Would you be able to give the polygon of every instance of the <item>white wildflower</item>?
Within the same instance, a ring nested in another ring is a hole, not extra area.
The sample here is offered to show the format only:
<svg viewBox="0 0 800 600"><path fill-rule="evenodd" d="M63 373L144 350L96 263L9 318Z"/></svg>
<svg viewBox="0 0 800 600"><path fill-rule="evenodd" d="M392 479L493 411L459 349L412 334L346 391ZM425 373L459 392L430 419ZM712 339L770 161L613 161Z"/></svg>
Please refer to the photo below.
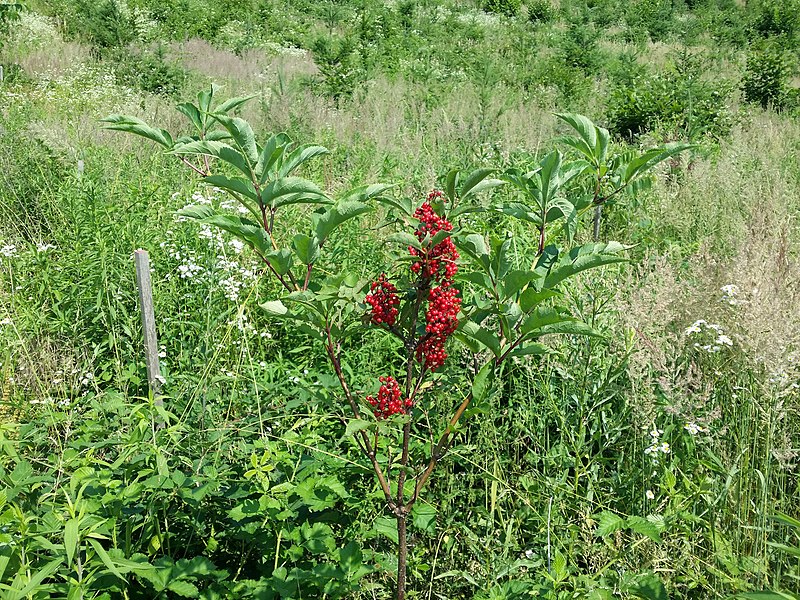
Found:
<svg viewBox="0 0 800 600"><path fill-rule="evenodd" d="M655 496L654 492L651 490L647 490L645 493L646 498L649 500L654 500Z"/></svg>

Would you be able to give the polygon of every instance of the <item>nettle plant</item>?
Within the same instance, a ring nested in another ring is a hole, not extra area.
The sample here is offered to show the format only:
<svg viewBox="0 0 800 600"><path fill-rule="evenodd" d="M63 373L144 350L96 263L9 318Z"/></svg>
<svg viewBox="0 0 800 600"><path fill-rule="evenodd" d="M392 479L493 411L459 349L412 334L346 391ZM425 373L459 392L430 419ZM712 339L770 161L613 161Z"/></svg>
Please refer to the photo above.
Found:
<svg viewBox="0 0 800 600"><path fill-rule="evenodd" d="M551 352L538 338L548 334L599 335L558 303L563 282L583 271L625 260L621 243L591 243L566 250L555 245L556 238L572 243L581 211L597 203L598 191L622 166L617 156L607 164L608 133L579 115L560 115L579 135L572 144L585 156L570 162L555 150L530 170L512 169L493 178L493 169L448 173L442 190L433 191L421 202L391 194L392 186L383 184L359 186L332 199L312 181L293 175L302 164L328 151L320 146L296 145L283 133L270 136L263 145L258 144L250 124L230 113L248 99L238 97L213 107L214 88L198 95L198 104L181 104L176 108L189 118L195 132L178 139L131 116L113 115L103 120L108 128L138 134L163 146L211 185L223 189L244 206L252 219L224 213L206 205L182 209L179 214L224 229L251 246L285 293L261 308L313 339L330 364L340 385L346 431L374 474L390 518L396 522L397 562L396 598L405 598L409 523L430 523L435 513L419 501L431 475L448 450L465 414L486 409L505 364L512 360ZM399 245L396 263L367 281L346 274L326 275L317 267L337 227L380 206L395 228L380 241ZM345 347L368 329L391 338L397 357L372 377L373 391L355 389ZM504 214L535 226L533 251L523 256L514 255L511 239L499 239L471 230L465 225L481 212ZM613 185L633 186L672 151L636 155ZM308 227L286 232L285 210L295 205L310 205ZM483 192L505 185L504 200L489 201ZM447 360L454 352L464 360Z"/></svg>

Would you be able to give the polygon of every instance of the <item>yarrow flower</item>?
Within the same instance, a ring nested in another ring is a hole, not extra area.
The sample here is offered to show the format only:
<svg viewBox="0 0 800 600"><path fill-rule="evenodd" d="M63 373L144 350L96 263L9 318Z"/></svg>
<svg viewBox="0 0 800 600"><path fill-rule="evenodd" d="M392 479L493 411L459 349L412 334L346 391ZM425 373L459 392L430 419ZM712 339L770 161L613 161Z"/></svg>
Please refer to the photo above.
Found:
<svg viewBox="0 0 800 600"><path fill-rule="evenodd" d="M399 383L391 376L379 377L381 384L377 397L371 396L366 396L366 401L373 407L376 418L380 419L384 419L396 414L405 414L412 405L412 401L408 399L402 400Z"/></svg>
<svg viewBox="0 0 800 600"><path fill-rule="evenodd" d="M684 425L684 429L693 436L699 433L704 433L708 432L708 429L702 426L701 426L694 422L689 422Z"/></svg>
<svg viewBox="0 0 800 600"><path fill-rule="evenodd" d="M400 301L396 288L392 283L388 281L385 274L381 274L377 281L373 282L370 287L371 293L366 296L365 301L372 306L371 317L372 323L379 325L384 323L390 327L395 324L398 314L398 308Z"/></svg>

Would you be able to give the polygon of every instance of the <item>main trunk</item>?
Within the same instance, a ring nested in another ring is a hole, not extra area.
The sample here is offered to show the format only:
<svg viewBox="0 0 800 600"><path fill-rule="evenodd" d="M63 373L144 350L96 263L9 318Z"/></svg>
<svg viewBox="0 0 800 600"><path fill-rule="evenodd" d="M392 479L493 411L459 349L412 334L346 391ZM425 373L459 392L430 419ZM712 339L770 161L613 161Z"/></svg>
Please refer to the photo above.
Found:
<svg viewBox="0 0 800 600"><path fill-rule="evenodd" d="M405 596L407 563L407 515L397 516L398 548L398 563L396 600L404 600Z"/></svg>

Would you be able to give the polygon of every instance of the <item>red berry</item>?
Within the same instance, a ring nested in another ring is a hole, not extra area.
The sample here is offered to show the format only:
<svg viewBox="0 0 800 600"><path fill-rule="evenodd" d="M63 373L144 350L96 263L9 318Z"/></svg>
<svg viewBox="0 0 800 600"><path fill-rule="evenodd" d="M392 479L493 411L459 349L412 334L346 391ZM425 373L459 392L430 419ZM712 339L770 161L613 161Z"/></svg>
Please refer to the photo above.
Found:
<svg viewBox="0 0 800 600"><path fill-rule="evenodd" d="M412 402L407 399L402 401L400 388L398 382L391 376L379 377L379 380L382 384L379 389L377 398L370 396L366 397L366 401L373 407L375 416L379 419L387 418L395 414L406 414L406 409L412 407Z"/></svg>
<svg viewBox="0 0 800 600"><path fill-rule="evenodd" d="M370 289L371 293L365 297L365 301L372 306L371 317L372 322L379 325L384 323L390 327L394 325L399 313L398 308L400 301L396 287L386 279L385 274L381 274L377 281L372 283Z"/></svg>

